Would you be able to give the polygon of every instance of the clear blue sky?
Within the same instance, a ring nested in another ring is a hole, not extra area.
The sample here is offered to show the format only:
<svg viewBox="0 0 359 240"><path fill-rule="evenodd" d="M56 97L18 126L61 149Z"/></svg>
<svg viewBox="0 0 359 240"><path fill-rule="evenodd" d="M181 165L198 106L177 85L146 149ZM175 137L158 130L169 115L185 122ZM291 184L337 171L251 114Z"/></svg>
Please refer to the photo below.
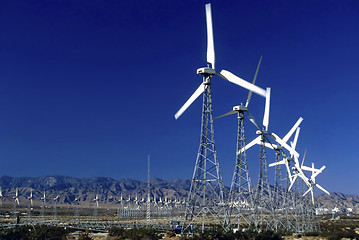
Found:
<svg viewBox="0 0 359 240"><path fill-rule="evenodd" d="M205 1L84 1L1 1L0 9L0 175L21 176L40 176L56 174L80 177L106 176L117 179L126 178L145 180L147 172L147 155L151 154L151 176L168 180L191 178L199 144L201 105L200 98L177 120L172 117L203 80L196 73L196 69L205 66L206 48ZM217 70L227 69L247 80L252 80L259 57L263 55L262 65L257 79L257 86L272 88L270 130L283 137L300 116L304 118L297 148L301 156L308 147L307 166L313 162L319 167L323 165L328 166L316 181L330 191L359 194L358 187L354 184L359 181L358 146L359 34L359 1L324 1L213 1L212 8ZM225 184L230 185L234 165L236 137L236 116L215 120L216 147ZM248 92L215 76L212 81L213 112L216 117L230 110L233 106L245 101ZM248 151L251 175L254 181L258 174L259 147ZM260 121L263 113L264 99L253 95L251 107L253 115ZM253 138L254 128L247 121L246 128L248 142ZM268 151L268 162L274 161L274 153Z"/></svg>

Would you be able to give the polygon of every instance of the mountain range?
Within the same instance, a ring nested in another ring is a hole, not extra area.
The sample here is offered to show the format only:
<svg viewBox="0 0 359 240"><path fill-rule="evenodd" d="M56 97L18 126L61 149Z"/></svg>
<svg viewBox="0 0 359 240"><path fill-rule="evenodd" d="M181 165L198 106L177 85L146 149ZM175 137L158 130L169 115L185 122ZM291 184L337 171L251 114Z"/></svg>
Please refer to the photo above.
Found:
<svg viewBox="0 0 359 240"><path fill-rule="evenodd" d="M103 177L85 178L78 178L66 176L25 177L18 177L2 176L0 179L1 192L3 196L2 202L11 204L18 188L18 196L20 203L25 204L30 201L27 199L32 191L34 204L40 205L41 199L44 195L45 190L46 202L50 204L54 202L54 197L59 196L57 204L73 204L76 199L84 206L92 205L97 194L102 206L109 206L117 204L120 199L127 200L131 199L133 201L137 196L138 202L147 198L148 190L148 183L130 179L125 179L117 180L110 178ZM191 180L177 180L167 181L156 178L150 179L151 199L163 199L179 200L183 201L188 195L190 188ZM336 193L331 193L330 197L325 194L315 195L316 208L326 208L330 211L336 207L343 211L348 208L352 208L354 213L359 212L359 195ZM226 187L227 193L230 189Z"/></svg>

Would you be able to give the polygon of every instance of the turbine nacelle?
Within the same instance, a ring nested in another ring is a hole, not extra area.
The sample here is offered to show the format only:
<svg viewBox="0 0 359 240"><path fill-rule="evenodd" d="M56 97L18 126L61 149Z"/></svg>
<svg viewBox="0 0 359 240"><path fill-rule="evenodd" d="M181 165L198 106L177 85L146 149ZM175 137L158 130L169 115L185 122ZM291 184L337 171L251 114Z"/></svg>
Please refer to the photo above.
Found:
<svg viewBox="0 0 359 240"><path fill-rule="evenodd" d="M197 70L197 74L206 75L215 75L217 74L215 70L213 68L207 67L203 67L198 69Z"/></svg>
<svg viewBox="0 0 359 240"><path fill-rule="evenodd" d="M242 111L248 111L248 108L242 105L237 105L239 106L234 106L233 109L233 111L239 111L237 112Z"/></svg>

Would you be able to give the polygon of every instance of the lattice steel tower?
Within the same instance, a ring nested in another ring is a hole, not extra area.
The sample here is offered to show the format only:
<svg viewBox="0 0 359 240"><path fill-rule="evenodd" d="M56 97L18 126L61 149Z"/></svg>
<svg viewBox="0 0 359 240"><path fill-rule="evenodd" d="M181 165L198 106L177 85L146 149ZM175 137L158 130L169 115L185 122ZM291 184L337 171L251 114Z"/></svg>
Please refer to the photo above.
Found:
<svg viewBox="0 0 359 240"><path fill-rule="evenodd" d="M259 174L258 183L254 199L255 208L254 225L257 230L269 230L267 229L273 230L273 223L274 211L272 201L272 193L269 182L268 178L267 159L266 149L265 142L267 132L261 131L260 159L259 166Z"/></svg>
<svg viewBox="0 0 359 240"><path fill-rule="evenodd" d="M202 118L200 144L192 179L191 186L187 202L182 232L185 233L191 232L195 225L201 224L201 230L204 231L205 225L206 223L213 224L223 224L223 219L225 215L224 192L224 187L216 151L215 147L213 121L212 111L211 88L211 79L214 74L205 71L202 73L204 89L203 95Z"/></svg>
<svg viewBox="0 0 359 240"><path fill-rule="evenodd" d="M253 208L253 198L250 177L247 164L247 159L245 147L245 139L244 118L244 114L247 110L247 107L241 106L237 106L232 109L237 110L238 116L238 129L237 136L236 159L235 168L233 176L229 195L228 200L228 216L226 220L227 229L235 225L239 230L240 228L241 221L246 222L249 226L251 223L250 214L250 209ZM234 218L232 221L232 214L234 214ZM243 152L239 150L244 149Z"/></svg>

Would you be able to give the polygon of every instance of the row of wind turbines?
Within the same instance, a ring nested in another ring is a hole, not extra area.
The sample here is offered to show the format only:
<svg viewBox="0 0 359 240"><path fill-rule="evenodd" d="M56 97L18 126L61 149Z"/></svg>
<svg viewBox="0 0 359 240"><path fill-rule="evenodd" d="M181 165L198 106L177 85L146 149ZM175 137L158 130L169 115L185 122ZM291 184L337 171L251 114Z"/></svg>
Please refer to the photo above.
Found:
<svg viewBox="0 0 359 240"><path fill-rule="evenodd" d="M287 178L290 183L287 191L290 191L297 179L301 179L305 184L307 189L303 194L304 197L310 192L313 205L314 203L314 188L316 187L329 195L329 192L316 182L316 177L327 167L315 168L314 163L310 166L304 166L306 151L301 163L299 159L300 156L296 149L300 131L300 125L303 120L301 116L285 136L281 138L273 131L269 130L271 87L263 88L256 85L256 80L261 62L262 56L260 59L252 82L247 81L227 70L222 70L218 72L215 67L215 56L211 4L205 4L207 35L207 66L197 69L197 74L202 75L203 80L196 90L178 111L173 115L177 120L191 105L200 95L203 95L201 137L201 142L192 179L191 192L187 204L186 215L191 215L188 221L192 224L193 218L203 215L203 219L207 212L211 211L209 207L210 203L203 200L209 185L214 183L218 184L212 188L217 190L220 205L226 201L223 194L223 182L218 162L214 145L214 138L213 123L212 108L211 88L212 86L212 77L218 77L232 83L249 91L245 105L240 104L233 107L231 111L216 118L223 117L234 114L238 114L238 132L237 141L236 164L231 187L231 191L236 187L235 185L241 186L241 175L243 171L247 173L248 188L251 188L247 164L246 157L246 151L256 145L261 145L261 154L266 158L265 147L275 151L281 159L268 165L272 167L284 165L286 170ZM265 108L261 125L257 122L249 110L252 92L260 97L265 99ZM246 117L255 126L257 137L247 144L244 140L244 131L243 118ZM267 172L267 164L266 159L261 164L259 184L268 178ZM237 192L234 194L242 194L237 186ZM213 165L212 170L210 170L209 164ZM289 141L292 137L294 133L293 141ZM204 228L204 223L202 223L202 232ZM196 209L200 209L195 214Z"/></svg>

